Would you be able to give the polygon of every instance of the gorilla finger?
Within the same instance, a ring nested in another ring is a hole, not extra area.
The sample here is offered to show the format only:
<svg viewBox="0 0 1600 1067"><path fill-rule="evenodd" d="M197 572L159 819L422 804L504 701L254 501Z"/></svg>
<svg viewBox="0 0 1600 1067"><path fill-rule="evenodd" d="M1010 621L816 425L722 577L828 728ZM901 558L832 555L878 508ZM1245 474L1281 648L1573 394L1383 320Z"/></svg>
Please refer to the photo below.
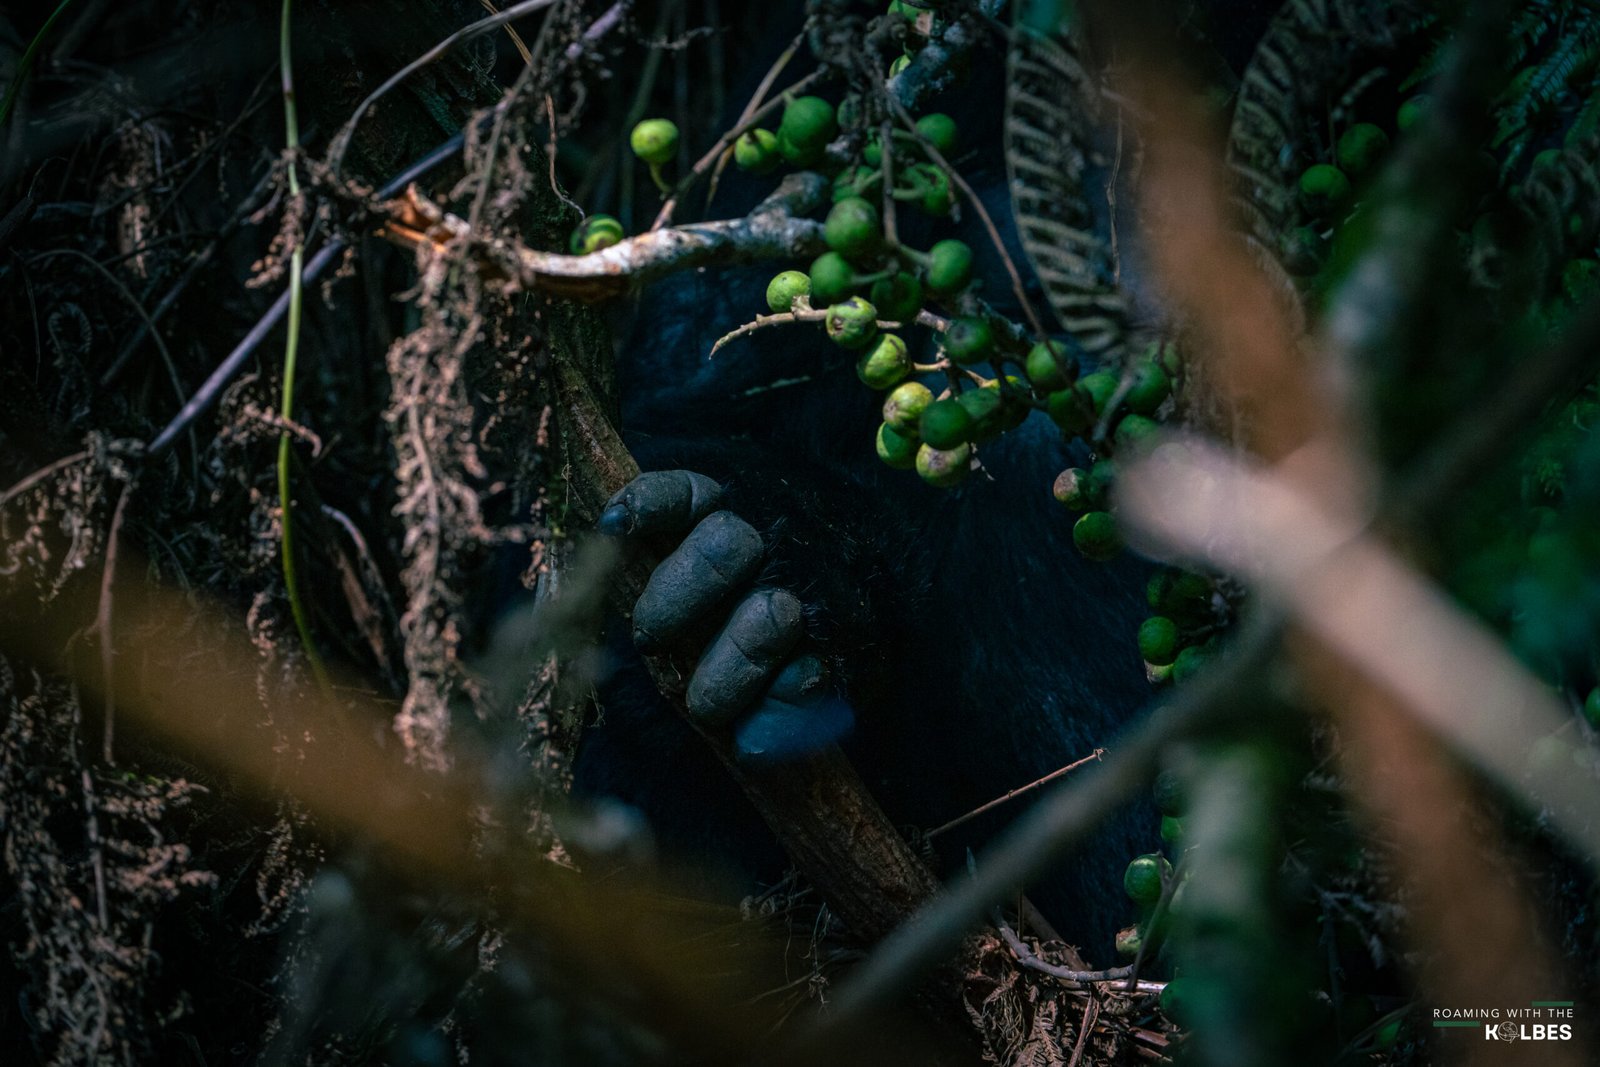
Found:
<svg viewBox="0 0 1600 1067"><path fill-rule="evenodd" d="M803 704L813 701L822 695L826 682L826 669L820 659L810 654L796 658L788 663L773 681L767 692L767 699L787 704Z"/></svg>
<svg viewBox="0 0 1600 1067"><path fill-rule="evenodd" d="M687 687L687 702L690 713L706 725L723 726L756 701L803 636L803 612L798 598L783 590L757 590L736 607L699 662Z"/></svg>
<svg viewBox="0 0 1600 1067"><path fill-rule="evenodd" d="M734 751L740 762L750 765L775 764L804 757L843 739L854 728L855 716L849 704L833 691L827 689L800 705L767 698L739 723L734 733Z"/></svg>
<svg viewBox="0 0 1600 1067"><path fill-rule="evenodd" d="M634 609L633 626L635 644L644 652L658 651L677 638L740 587L753 581L761 565L764 548L760 535L747 523L728 511L717 511L703 519L662 563L654 570Z"/></svg>
<svg viewBox="0 0 1600 1067"><path fill-rule="evenodd" d="M684 469L642 473L609 499L596 524L601 532L611 536L674 534L687 531L717 507L722 494L721 484L705 476Z"/></svg>

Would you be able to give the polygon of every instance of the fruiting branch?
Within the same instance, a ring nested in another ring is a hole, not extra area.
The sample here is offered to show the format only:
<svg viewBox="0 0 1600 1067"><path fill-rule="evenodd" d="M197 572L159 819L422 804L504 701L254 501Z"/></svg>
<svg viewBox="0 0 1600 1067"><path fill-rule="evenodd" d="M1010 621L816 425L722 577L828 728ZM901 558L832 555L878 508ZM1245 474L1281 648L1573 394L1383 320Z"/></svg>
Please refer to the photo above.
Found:
<svg viewBox="0 0 1600 1067"><path fill-rule="evenodd" d="M578 300L593 301L619 295L631 285L646 283L671 273L707 265L810 258L823 249L822 225L803 216L823 204L827 180L810 171L787 176L777 190L746 217L681 226L647 233L586 255L565 255L534 250L511 240L478 241L466 221L441 209L412 187L390 206L391 221L382 232L392 240L412 247L427 242L443 252L449 244L469 244L485 274Z"/></svg>

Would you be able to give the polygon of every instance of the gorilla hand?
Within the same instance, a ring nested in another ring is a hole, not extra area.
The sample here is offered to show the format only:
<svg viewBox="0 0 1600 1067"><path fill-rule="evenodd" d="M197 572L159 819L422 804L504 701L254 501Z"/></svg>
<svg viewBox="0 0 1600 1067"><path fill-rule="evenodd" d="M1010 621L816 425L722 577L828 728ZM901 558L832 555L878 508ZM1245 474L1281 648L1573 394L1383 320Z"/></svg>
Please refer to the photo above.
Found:
<svg viewBox="0 0 1600 1067"><path fill-rule="evenodd" d="M633 611L633 635L636 646L647 655L684 648L717 622L721 624L701 650L687 688L687 709L698 725L715 730L732 726L736 755L746 761L776 761L799 756L839 739L854 725L852 712L830 687L821 661L809 654L795 655L806 634L802 603L784 589L752 588L763 564L764 546L758 531L730 511L719 509L723 489L715 481L687 470L643 473L611 498L597 523L603 533L642 541L660 548L676 544L654 570Z"/></svg>

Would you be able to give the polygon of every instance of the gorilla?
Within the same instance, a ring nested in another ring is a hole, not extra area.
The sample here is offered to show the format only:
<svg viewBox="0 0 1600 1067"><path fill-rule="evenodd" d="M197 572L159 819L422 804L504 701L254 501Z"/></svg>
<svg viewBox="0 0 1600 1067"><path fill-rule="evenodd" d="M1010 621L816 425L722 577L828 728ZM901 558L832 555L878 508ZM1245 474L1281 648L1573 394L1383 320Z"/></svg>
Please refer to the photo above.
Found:
<svg viewBox="0 0 1600 1067"><path fill-rule="evenodd" d="M742 759L776 759L837 738L894 823L927 831L1107 745L1152 696L1136 642L1148 565L1128 555L1107 564L1087 561L1072 547L1071 515L1049 492L1055 474L1090 458L1040 413L981 450L983 469L956 490L939 490L881 464L872 448L882 397L856 380L853 359L807 324L760 329L707 356L717 338L766 310L762 289L775 271L807 264L772 264L765 268L709 269L672 277L644 293L618 360L624 438L647 473L614 498L600 522L602 532L651 543L667 556L636 609L631 632L618 621L607 639L615 667L600 693L601 714L582 739L574 777L578 795L619 799L642 813L667 856L730 876L734 887L777 881L785 864L774 840L708 748L660 699L635 649L692 648L699 654L688 697L693 714L732 726ZM1161 846L1154 808L1134 803L1030 891L1030 899L1066 939L1109 964L1115 931L1136 918L1121 886L1121 870L1133 856ZM1003 88L993 71L927 108L953 113L964 131L986 131L955 160L998 221L1010 215L999 122ZM922 249L941 236L959 236L973 248L985 299L1014 321L1024 321L998 254L969 209L962 222L918 230L914 219L901 219L901 239ZM1018 812L1019 801L935 838L936 868L947 878ZM733 178L719 195L718 215L734 214L766 191ZM1007 231L1009 254L1028 274L1024 254ZM1027 294L1036 307L1047 308L1036 287Z"/></svg>

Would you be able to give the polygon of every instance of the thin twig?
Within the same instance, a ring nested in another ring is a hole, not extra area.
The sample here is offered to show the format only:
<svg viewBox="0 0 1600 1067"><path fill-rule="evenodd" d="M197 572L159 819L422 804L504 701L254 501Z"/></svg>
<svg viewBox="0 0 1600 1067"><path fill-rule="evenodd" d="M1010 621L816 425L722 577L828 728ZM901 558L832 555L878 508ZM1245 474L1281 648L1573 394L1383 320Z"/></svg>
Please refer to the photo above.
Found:
<svg viewBox="0 0 1600 1067"><path fill-rule="evenodd" d="M708 357L715 356L718 351L728 343L767 327L799 323L811 323L825 321L827 310L807 307L798 310L757 316L754 320L743 324L718 339L711 348ZM942 332L948 321L930 312L921 311L913 322ZM905 323L879 320L877 324L880 330L902 329ZM925 365L929 368L944 366L941 364Z"/></svg>
<svg viewBox="0 0 1600 1067"><path fill-rule="evenodd" d="M478 37L514 20L552 5L557 0L524 0L498 13L464 27L452 33L387 79L361 102L333 139L328 156L329 167L334 173L338 173L356 126L373 104L417 71L440 58L456 46Z"/></svg>
<svg viewBox="0 0 1600 1067"><path fill-rule="evenodd" d="M674 212L680 199L698 179L737 138L755 127L786 98L804 90L821 77L822 72L818 71L803 77L759 108L745 120L723 134L710 150L697 161L666 199L648 232L655 232L670 224Z"/></svg>
<svg viewBox="0 0 1600 1067"><path fill-rule="evenodd" d="M736 121L735 125L739 126L750 120L752 115L765 101L765 97L778 77L797 53L805 38L806 32L803 28L767 71ZM730 155L725 151L719 154L708 187L705 206L708 210L715 196L721 178Z"/></svg>
<svg viewBox="0 0 1600 1067"><path fill-rule="evenodd" d="M131 494L132 486L131 482L123 484L113 511L103 563L96 623L104 687L103 708L102 758L107 765L114 765L114 728L116 707L114 681L113 592L120 534L124 521L126 504Z"/></svg>
<svg viewBox="0 0 1600 1067"><path fill-rule="evenodd" d="M1028 793L1036 790L1091 762L1103 759L1106 749L1097 747L1091 754L1058 769L1030 783L1012 790L928 832L924 837L929 840Z"/></svg>
<svg viewBox="0 0 1600 1067"><path fill-rule="evenodd" d="M1035 953L996 912L991 918L1003 940L1021 965L1028 969L1068 982L1085 985L1116 982L1133 977L1133 968L1129 966L1100 970L1077 970L1046 962ZM1142 980L1132 992L1145 994L1159 993L1167 983Z"/></svg>
<svg viewBox="0 0 1600 1067"><path fill-rule="evenodd" d="M51 462L24 477L0 494L0 506L3 506L59 471L76 463L90 459L90 451L84 450L66 456Z"/></svg>
<svg viewBox="0 0 1600 1067"><path fill-rule="evenodd" d="M1047 331L1027 295L1021 275L984 203L967 181L916 127L915 123L903 105L891 94L886 94L885 98L901 120L902 124L929 156L961 190L980 218L1009 276L1014 294L1034 333L1034 339L1041 342L1047 339Z"/></svg>

